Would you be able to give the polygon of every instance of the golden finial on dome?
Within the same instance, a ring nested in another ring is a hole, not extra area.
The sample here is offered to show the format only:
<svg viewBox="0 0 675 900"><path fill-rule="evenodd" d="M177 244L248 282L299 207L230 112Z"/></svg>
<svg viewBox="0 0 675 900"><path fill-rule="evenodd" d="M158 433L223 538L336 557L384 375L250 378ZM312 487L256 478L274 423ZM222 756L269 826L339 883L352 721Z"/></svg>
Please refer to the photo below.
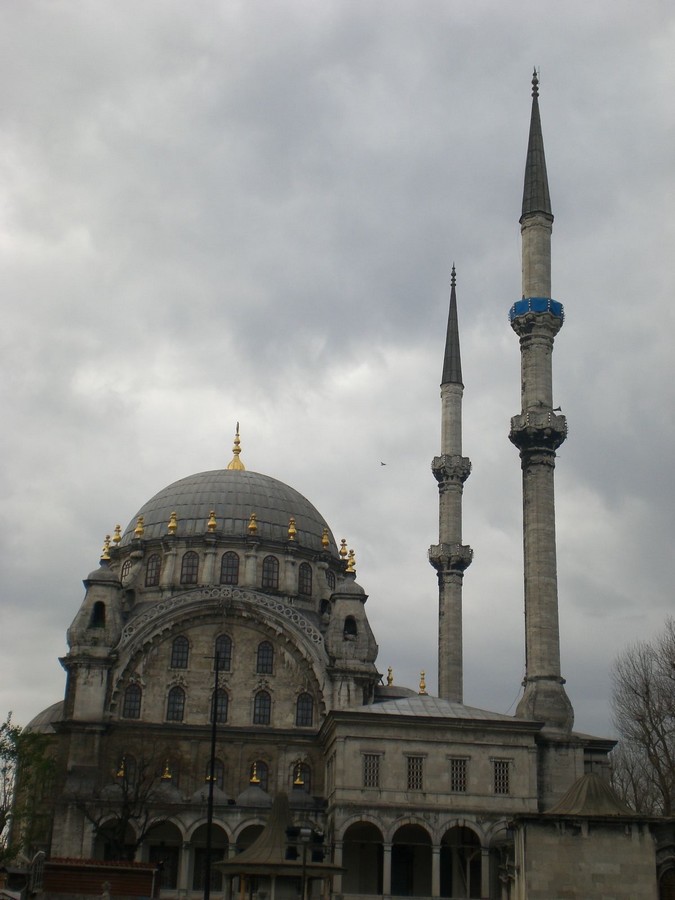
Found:
<svg viewBox="0 0 675 900"><path fill-rule="evenodd" d="M391 687L393 684L393 670L391 666L388 667L387 680L387 686Z"/></svg>
<svg viewBox="0 0 675 900"><path fill-rule="evenodd" d="M175 510L170 513L170 517L168 525L168 533L172 536L176 534L178 525L177 520L177 514Z"/></svg>
<svg viewBox="0 0 675 900"><path fill-rule="evenodd" d="M233 448L233 457L227 467L230 470L245 470L245 467L243 463L240 459L240 455L241 451L240 446L239 423L238 421L236 424L236 431Z"/></svg>
<svg viewBox="0 0 675 900"><path fill-rule="evenodd" d="M249 783L253 785L260 785L260 779L257 773L257 764L255 761L252 766L251 774L250 778Z"/></svg>
<svg viewBox="0 0 675 900"><path fill-rule="evenodd" d="M347 543L345 538L341 539L339 553L340 557L344 559L348 556L348 550L346 545Z"/></svg>
<svg viewBox="0 0 675 900"><path fill-rule="evenodd" d="M136 538L142 538L144 534L144 515L139 515L136 526L134 532Z"/></svg>
<svg viewBox="0 0 675 900"><path fill-rule="evenodd" d="M110 548L111 538L108 533L105 537L100 559L102 560L110 560L110 554L109 552Z"/></svg>
<svg viewBox="0 0 675 900"><path fill-rule="evenodd" d="M207 526L207 530L212 533L216 531L217 521L215 515L215 510L211 510L210 515Z"/></svg>
<svg viewBox="0 0 675 900"><path fill-rule="evenodd" d="M254 511L250 515L249 522L247 528L249 534L256 534L258 526L257 525L257 515Z"/></svg>
<svg viewBox="0 0 675 900"><path fill-rule="evenodd" d="M167 759L165 762L163 771L161 777L161 781L172 781L172 774L170 770L169 760Z"/></svg>
<svg viewBox="0 0 675 900"><path fill-rule="evenodd" d="M349 573L355 573L356 569L355 568L356 564L355 559L355 554L353 549L349 549L348 558L346 571Z"/></svg>
<svg viewBox="0 0 675 900"><path fill-rule="evenodd" d="M295 541L297 533L295 518L292 515L289 520L288 531L288 541Z"/></svg>
<svg viewBox="0 0 675 900"><path fill-rule="evenodd" d="M297 760L295 770L295 775L293 783L294 787L300 787L304 786L304 780L302 776L302 764L301 760Z"/></svg>
<svg viewBox="0 0 675 900"><path fill-rule="evenodd" d="M330 543L328 528L324 526L321 541L322 546L325 550L329 547Z"/></svg>
<svg viewBox="0 0 675 900"><path fill-rule="evenodd" d="M117 524L114 529L113 542L116 545L120 543L122 538L121 531L121 525Z"/></svg>
<svg viewBox="0 0 675 900"><path fill-rule="evenodd" d="M419 695L427 695L425 676L425 672L423 669L420 674L419 691Z"/></svg>

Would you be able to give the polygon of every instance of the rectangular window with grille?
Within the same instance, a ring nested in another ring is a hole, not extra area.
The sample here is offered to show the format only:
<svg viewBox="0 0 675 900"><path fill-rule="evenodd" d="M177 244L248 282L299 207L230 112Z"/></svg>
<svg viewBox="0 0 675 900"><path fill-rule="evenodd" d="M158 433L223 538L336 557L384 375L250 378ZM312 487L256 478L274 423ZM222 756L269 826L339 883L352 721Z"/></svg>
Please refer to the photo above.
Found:
<svg viewBox="0 0 675 900"><path fill-rule="evenodd" d="M467 780L468 758L450 758L450 789L452 792L463 793L467 791Z"/></svg>
<svg viewBox="0 0 675 900"><path fill-rule="evenodd" d="M510 760L495 759L493 762L493 789L495 794L506 795L510 793Z"/></svg>
<svg viewBox="0 0 675 900"><path fill-rule="evenodd" d="M363 786L371 788L379 788L380 784L380 754L364 754L363 759Z"/></svg>
<svg viewBox="0 0 675 900"><path fill-rule="evenodd" d="M423 790L423 770L424 758L422 757L412 756L407 758L407 790Z"/></svg>

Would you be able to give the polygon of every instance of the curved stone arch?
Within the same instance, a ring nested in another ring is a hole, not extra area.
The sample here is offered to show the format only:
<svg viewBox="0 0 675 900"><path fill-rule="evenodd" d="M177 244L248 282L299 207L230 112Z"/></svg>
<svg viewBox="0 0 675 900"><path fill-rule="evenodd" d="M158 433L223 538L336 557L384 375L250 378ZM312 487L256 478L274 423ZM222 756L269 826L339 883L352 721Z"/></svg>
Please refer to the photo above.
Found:
<svg viewBox="0 0 675 900"><path fill-rule="evenodd" d="M267 822L267 818L260 815L258 815L246 819L239 823L232 833L231 843L234 844L238 843L241 834L248 828L252 826L260 826L264 828Z"/></svg>
<svg viewBox="0 0 675 900"><path fill-rule="evenodd" d="M393 843L393 838L397 831L401 828L408 825L414 825L419 826L425 830L429 836L430 842L433 846L434 837L433 832L434 830L432 825L422 817L412 814L399 817L391 823L383 834L385 843Z"/></svg>
<svg viewBox="0 0 675 900"><path fill-rule="evenodd" d="M143 841L145 843L153 829L161 825L166 824L174 826L178 831L180 835L180 839L184 842L186 839L186 826L179 815L163 815L159 814L152 816L145 830Z"/></svg>
<svg viewBox="0 0 675 900"><path fill-rule="evenodd" d="M446 833L455 827L466 828L474 833L478 839L481 847L488 848L488 839L485 830L475 820L471 819L455 817L446 820L437 827L437 844L439 844Z"/></svg>
<svg viewBox="0 0 675 900"><path fill-rule="evenodd" d="M308 665L314 677L314 689L318 702L319 720L327 713L326 702L325 650L322 635L299 613L279 600L256 592L229 586L193 589L159 602L126 625L116 649L118 655L117 676L111 690L109 705L114 706L129 669L133 669L136 659L151 646L159 644L174 631L178 633L198 623L216 623L224 620L226 616L251 621L277 639L282 639L293 648Z"/></svg>
<svg viewBox="0 0 675 900"><path fill-rule="evenodd" d="M207 816L201 815L196 819L186 828L185 835L185 840L188 842L192 842L194 834L196 833L199 828L206 827L208 824ZM229 844L233 844L234 841L231 830L222 820L213 822L213 826L220 829L225 836Z"/></svg>
<svg viewBox="0 0 675 900"><path fill-rule="evenodd" d="M500 819L490 824L485 831L485 846L492 848L497 842L502 840L502 837L508 828L508 819ZM513 842L512 837L509 841Z"/></svg>
<svg viewBox="0 0 675 900"><path fill-rule="evenodd" d="M364 823L372 825L377 828L382 836L383 842L385 841L385 828L383 822L375 816L371 814L356 814L351 816L340 825L338 830L334 832L334 839L343 841L345 833L351 826Z"/></svg>

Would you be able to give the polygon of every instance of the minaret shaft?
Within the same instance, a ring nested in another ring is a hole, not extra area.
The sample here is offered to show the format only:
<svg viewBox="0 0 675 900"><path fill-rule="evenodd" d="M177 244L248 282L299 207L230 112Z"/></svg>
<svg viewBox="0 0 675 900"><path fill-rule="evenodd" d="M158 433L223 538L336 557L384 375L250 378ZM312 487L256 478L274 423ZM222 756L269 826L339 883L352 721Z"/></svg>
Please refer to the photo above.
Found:
<svg viewBox="0 0 675 900"><path fill-rule="evenodd" d="M542 720L547 727L567 732L573 725L573 711L563 685L560 663L554 487L555 451L566 438L567 428L565 417L553 410L552 359L554 340L563 323L563 306L551 299L551 240L553 217L551 210L538 103L538 81L535 73L521 224L522 246L522 300L515 303L510 312L511 326L520 339L521 363L521 413L511 419L510 439L520 451L522 473L526 670L523 696L518 704L517 716Z"/></svg>
<svg viewBox="0 0 675 900"><path fill-rule="evenodd" d="M462 402L463 396L455 288L454 266L441 390L441 456L434 458L431 468L439 486L439 544L429 548L429 560L437 571L439 590L438 678L438 692L440 697L459 703L463 702L462 593L464 571L471 561L472 553L470 547L462 545L462 505L463 485L470 472L471 466L469 459L462 456Z"/></svg>

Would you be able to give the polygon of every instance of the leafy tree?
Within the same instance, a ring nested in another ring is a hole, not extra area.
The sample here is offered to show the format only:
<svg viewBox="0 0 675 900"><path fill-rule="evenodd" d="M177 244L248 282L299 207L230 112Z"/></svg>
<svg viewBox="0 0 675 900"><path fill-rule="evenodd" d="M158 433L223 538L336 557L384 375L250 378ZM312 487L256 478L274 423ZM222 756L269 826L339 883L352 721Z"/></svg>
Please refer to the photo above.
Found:
<svg viewBox="0 0 675 900"><path fill-rule="evenodd" d="M662 633L652 641L636 643L625 650L614 663L612 704L615 724L620 737L620 744L612 755L614 786L628 804L641 813L671 816L675 810L675 619L670 618L666 622Z"/></svg>
<svg viewBox="0 0 675 900"><path fill-rule="evenodd" d="M52 781L54 766L50 748L51 744L48 736L25 731L19 726L13 724L11 711L0 725L0 861L8 861L23 851L31 851L36 841L42 837L41 830L46 818L42 811L45 807L45 794L49 791Z"/></svg>

